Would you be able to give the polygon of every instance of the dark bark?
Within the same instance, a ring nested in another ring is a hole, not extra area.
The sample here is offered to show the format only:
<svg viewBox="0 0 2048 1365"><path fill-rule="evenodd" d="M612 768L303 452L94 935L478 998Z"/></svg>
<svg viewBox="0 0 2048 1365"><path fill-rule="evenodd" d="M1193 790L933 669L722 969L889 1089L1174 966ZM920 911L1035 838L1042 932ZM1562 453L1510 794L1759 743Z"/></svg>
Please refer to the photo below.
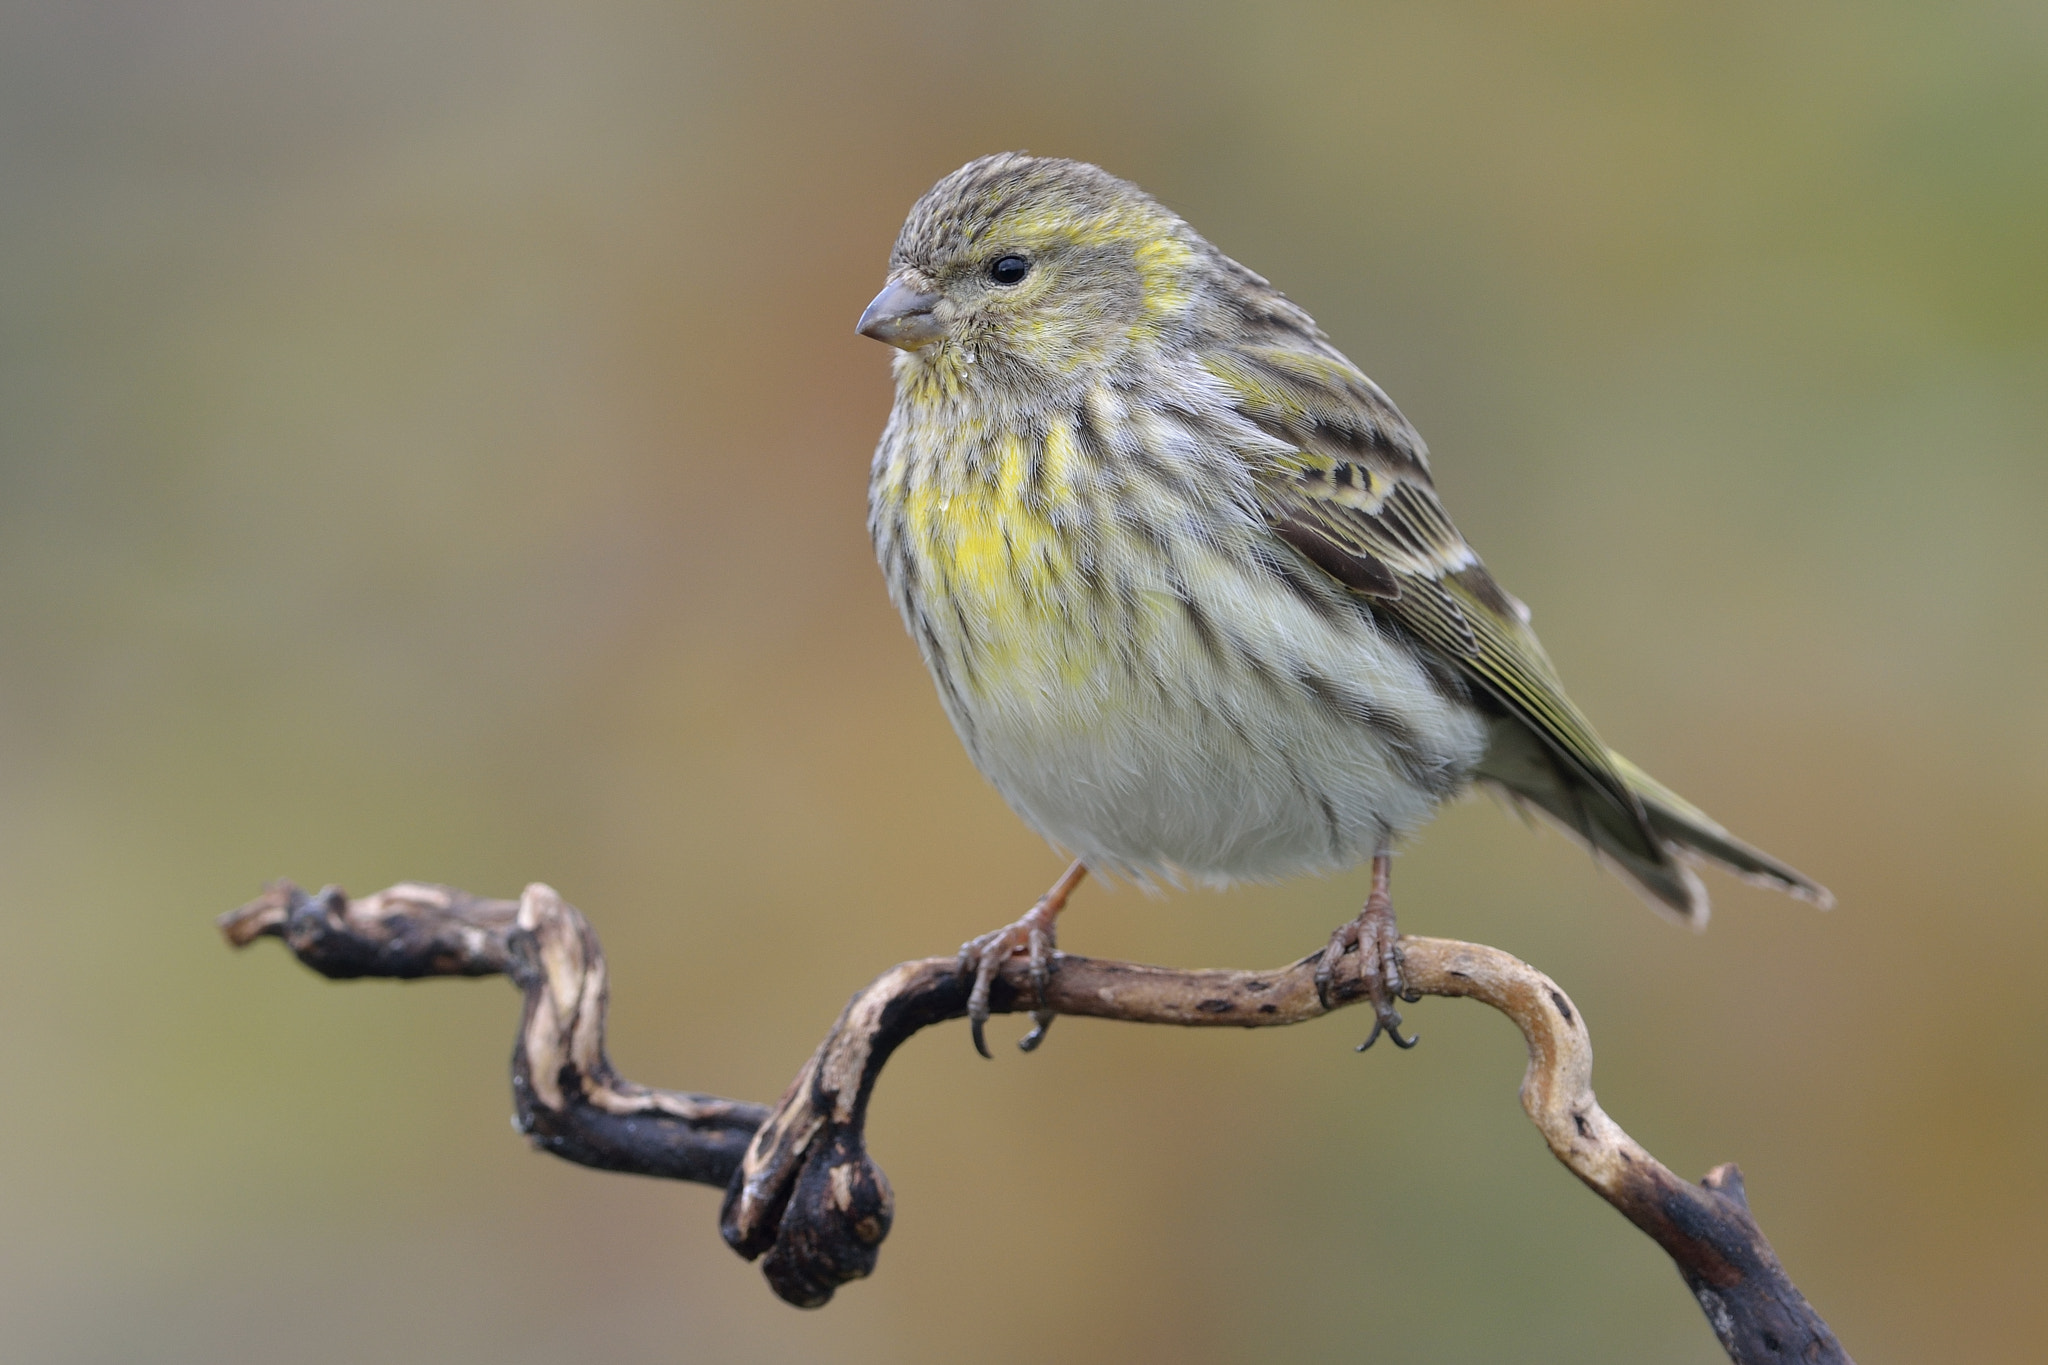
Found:
<svg viewBox="0 0 2048 1365"><path fill-rule="evenodd" d="M719 1186L732 1180L752 1135L769 1114L765 1106L691 1093L649 1089L618 1077L603 1049L608 980L601 949L584 916L551 894L532 890L520 901L481 898L447 887L407 882L354 902L333 886L314 895L281 881L256 900L221 918L222 932L237 947L264 936L279 937L305 965L331 978L509 975L526 997L511 1066L516 1122L538 1148L582 1165Z"/></svg>
<svg viewBox="0 0 2048 1365"><path fill-rule="evenodd" d="M822 1306L842 1283L870 1274L894 1216L891 1188L864 1148L864 1117L876 1080L894 1048L921 1028L966 1014L970 983L951 956L899 964L858 993L776 1107L638 1086L616 1075L605 1055L606 964L586 919L545 886L531 886L518 902L480 898L445 887L406 883L355 902L333 887L314 895L277 882L261 898L221 918L222 931L238 947L265 935L279 937L308 967L334 978L510 975L526 997L511 1070L519 1125L541 1149L584 1165L726 1187L720 1231L738 1253L758 1260L775 1293L797 1306ZM1785 1273L1749 1210L1739 1171L1724 1164L1695 1186L1670 1172L1601 1111L1590 1088L1591 1048L1583 1018L1554 982L1511 955L1481 945L1411 937L1400 940L1409 989L1422 995L1475 997L1508 1015L1523 1032L1531 1057L1522 1088L1523 1107L1560 1160L1670 1255L1730 1358L1740 1365L1845 1365L1850 1358ZM1059 955L1043 1007L1057 1013L1196 1027L1259 1027L1299 1023L1365 998L1353 954L1346 954L1329 1006L1319 999L1314 980L1320 952L1272 972L1186 971ZM1020 956L996 977L990 1005L997 1014L1039 1007Z"/></svg>

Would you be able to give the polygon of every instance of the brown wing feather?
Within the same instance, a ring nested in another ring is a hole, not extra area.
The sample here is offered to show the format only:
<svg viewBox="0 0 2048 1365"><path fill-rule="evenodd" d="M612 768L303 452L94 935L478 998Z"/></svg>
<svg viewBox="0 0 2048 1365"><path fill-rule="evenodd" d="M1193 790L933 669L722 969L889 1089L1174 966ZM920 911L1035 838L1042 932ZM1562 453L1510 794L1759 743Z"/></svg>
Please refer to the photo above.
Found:
<svg viewBox="0 0 2048 1365"><path fill-rule="evenodd" d="M1466 679L1523 723L1607 810L1577 823L1595 821L1659 863L1667 858L1635 795L1587 720L1565 694L1521 604L1499 587L1455 528L1430 483L1423 443L1382 392L1321 339L1303 336L1299 350L1275 346L1225 348L1207 366L1236 397L1239 412L1292 451L1268 457L1256 471L1262 511L1277 535L1330 577L1372 600L1376 611L1451 662Z"/></svg>

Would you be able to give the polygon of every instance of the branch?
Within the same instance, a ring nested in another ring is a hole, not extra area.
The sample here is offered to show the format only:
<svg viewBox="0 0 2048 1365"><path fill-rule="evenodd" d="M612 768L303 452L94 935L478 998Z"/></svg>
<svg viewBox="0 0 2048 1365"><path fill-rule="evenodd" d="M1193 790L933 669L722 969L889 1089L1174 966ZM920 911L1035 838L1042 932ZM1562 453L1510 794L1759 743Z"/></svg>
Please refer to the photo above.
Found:
<svg viewBox="0 0 2048 1365"><path fill-rule="evenodd" d="M841 1283L870 1274L893 1217L893 1193L864 1148L864 1118L875 1082L892 1051L920 1028L965 1015L969 985L951 957L900 963L858 993L775 1108L695 1094L653 1090L617 1077L603 1051L606 965L588 921L547 886L533 885L518 902L479 898L448 888L407 882L353 903L335 887L312 896L283 881L219 922L232 945L278 936L304 964L330 977L509 974L526 1001L512 1067L518 1126L542 1149L585 1165L727 1187L720 1231L739 1254L757 1259L777 1294L798 1306L822 1306ZM1449 940L1403 937L1406 983L1419 994L1475 998L1505 1013L1523 1033L1531 1056L1521 1089L1522 1105L1559 1160L1668 1253L1736 1365L1791 1361L1848 1365L1849 1356L1789 1279L1748 1209L1740 1171L1723 1164L1696 1186L1671 1173L1602 1112L1590 1086L1592 1049L1582 1016L1549 977L1499 949ZM1258 1027L1302 1023L1365 997L1356 972L1341 971L1331 1008L1319 1002L1313 980L1320 953L1271 972L1184 971L1059 954L1044 1005L1056 1013L1192 1027ZM999 1014L1036 1008L1023 959L1005 964L990 1003Z"/></svg>
<svg viewBox="0 0 2048 1365"><path fill-rule="evenodd" d="M607 970L597 937L581 913L544 885L530 886L519 901L488 899L436 884L402 883L353 903L338 887L310 895L289 882L276 882L260 898L219 918L222 934L237 948L266 936L279 937L304 964L329 978L509 975L526 997L511 1066L516 1125L538 1148L585 1166L721 1186L730 1182L751 1137L770 1111L760 1105L691 1093L649 1089L618 1077L605 1053L603 1037L608 996Z"/></svg>

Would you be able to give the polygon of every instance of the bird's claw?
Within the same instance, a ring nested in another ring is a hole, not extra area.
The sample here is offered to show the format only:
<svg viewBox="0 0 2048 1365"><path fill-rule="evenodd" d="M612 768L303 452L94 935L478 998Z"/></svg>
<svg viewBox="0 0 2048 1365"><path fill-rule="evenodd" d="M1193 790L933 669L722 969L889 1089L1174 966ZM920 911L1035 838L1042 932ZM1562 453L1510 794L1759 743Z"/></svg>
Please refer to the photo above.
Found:
<svg viewBox="0 0 2048 1365"><path fill-rule="evenodd" d="M1028 1034L1018 1041L1018 1049L1027 1053L1035 1050L1044 1039L1056 1015L1050 1010L1037 1010L1032 1012L1033 1027Z"/></svg>
<svg viewBox="0 0 2048 1365"><path fill-rule="evenodd" d="M1419 1040L1419 1035L1403 1036L1399 1030L1402 1020L1400 1014L1389 1008L1376 1011L1374 1025L1367 1038L1356 1047L1355 1051L1362 1053L1372 1047L1382 1033L1400 1049L1405 1050L1414 1047Z"/></svg>
<svg viewBox="0 0 2048 1365"><path fill-rule="evenodd" d="M1028 954L1030 979L1038 1008L1032 1012L1033 1028L1018 1044L1021 1051L1032 1052L1042 1043L1055 1015L1044 1007L1054 963L1056 939L1050 916L1040 917L1035 910L1013 924L968 941L960 950L957 968L962 975L973 973L967 1011L974 1048L986 1059L992 1056L985 1040L985 1027L989 1018L992 987L1005 962L1020 952Z"/></svg>
<svg viewBox="0 0 2048 1365"><path fill-rule="evenodd" d="M1422 997L1405 982L1398 929L1389 899L1377 887L1358 916L1334 932L1317 966L1314 979L1319 1002L1328 1010L1339 1004L1336 976L1338 964L1348 952L1358 951L1359 971L1364 989L1374 1008L1374 1028L1356 1050L1362 1052L1370 1048L1383 1034L1402 1050L1414 1047L1420 1036L1401 1033L1402 1017L1394 1007L1396 999L1412 1003Z"/></svg>

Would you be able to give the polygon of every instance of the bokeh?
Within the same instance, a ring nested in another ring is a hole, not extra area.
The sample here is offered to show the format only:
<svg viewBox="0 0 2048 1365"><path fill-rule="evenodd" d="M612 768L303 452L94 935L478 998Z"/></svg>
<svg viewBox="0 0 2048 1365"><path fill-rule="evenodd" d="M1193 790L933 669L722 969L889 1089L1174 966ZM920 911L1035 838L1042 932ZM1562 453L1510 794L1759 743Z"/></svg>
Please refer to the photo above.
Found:
<svg viewBox="0 0 2048 1365"><path fill-rule="evenodd" d="M1591 1020L1607 1110L1683 1174L1735 1159L1791 1273L1862 1361L2033 1361L2048 1325L2048 534L2048 11L2038 4L757 4L10 0L0 14L0 1018L0 1357L27 1362L1048 1361L1713 1362L1720 1353L1662 1255L1553 1162L1515 1104L1521 1049L1504 1021L1457 1001L1416 1005L1420 1050L1352 1055L1363 1019L1227 1037L1065 1020L1038 1055L976 1059L958 1025L918 1038L883 1082L872 1139L899 1201L878 1273L815 1314L785 1308L714 1236L717 1192L588 1172L533 1153L505 1124L514 996L501 982L327 984L267 946L231 955L208 922L279 875L366 891L412 877L503 895L545 879L590 913L614 958L614 1058L643 1082L772 1099L861 982L1013 917L1060 868L972 771L886 598L863 533L865 467L889 400L885 352L851 330L914 196L967 157L1010 147L1093 159L1145 186L1310 309L1429 437L1445 497L1612 742L1727 823L1835 888L1829 915L1719 878L1706 935L1665 924L1563 841L1481 798L1450 809L1398 864L1403 925L1502 945L1553 973ZM1313 949L1364 893L1359 875L1216 894L1083 890L1064 927L1071 950L1191 965L1274 965Z"/></svg>

